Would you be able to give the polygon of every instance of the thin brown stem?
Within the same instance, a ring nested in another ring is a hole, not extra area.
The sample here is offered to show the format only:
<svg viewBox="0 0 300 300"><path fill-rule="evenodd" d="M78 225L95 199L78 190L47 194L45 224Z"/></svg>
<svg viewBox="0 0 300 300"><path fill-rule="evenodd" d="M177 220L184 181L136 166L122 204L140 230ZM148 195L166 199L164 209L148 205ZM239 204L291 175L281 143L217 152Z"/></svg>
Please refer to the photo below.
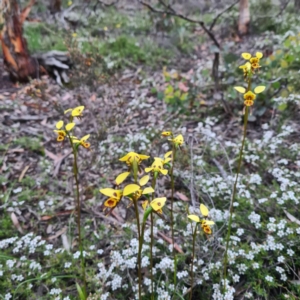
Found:
<svg viewBox="0 0 300 300"><path fill-rule="evenodd" d="M151 286L151 299L154 300L154 287L153 268L153 241L154 237L153 230L154 223L153 216L153 212L151 211L150 219L151 223L151 230L150 235L151 233L150 242L150 268ZM155 190L156 182L156 178L157 174L153 174L152 184L151 185L154 190ZM155 195L156 194L152 193L152 200L154 200Z"/></svg>
<svg viewBox="0 0 300 300"><path fill-rule="evenodd" d="M143 232L142 234L141 233L140 223L139 216L138 205L136 200L133 200L134 205L135 209L136 217L137 220L138 234L139 245L138 250L138 262L137 260L138 268L138 283L139 288L138 290L139 296L139 300L141 300L141 293L142 283L141 264L141 256L143 240ZM142 233L143 231L142 229Z"/></svg>
<svg viewBox="0 0 300 300"><path fill-rule="evenodd" d="M196 238L197 228L198 223L196 223L194 232L193 233L193 239L192 250L192 254L191 271L191 287L189 299L192 300L192 295L194 280L194 274L193 269L194 265L195 251L195 242Z"/></svg>
<svg viewBox="0 0 300 300"><path fill-rule="evenodd" d="M173 211L174 195L175 186L174 177L174 164L176 153L176 147L177 146L173 145L172 152L172 164L170 172L171 180L171 208L170 212L171 216L171 226L172 244L172 250L174 261L174 286L176 286L176 269L177 265L176 260L176 255L174 245L175 244L174 237L174 215Z"/></svg>
<svg viewBox="0 0 300 300"><path fill-rule="evenodd" d="M230 242L231 228L233 219L233 215L234 207L233 205L237 190L237 185L239 176L241 169L243 154L243 152L245 144L247 132L247 128L249 111L249 107L247 106L246 106L244 118L244 126L242 143L239 154L239 158L238 163L236 176L233 188L232 195L230 203L230 207L229 211L230 213L228 225L228 229L226 237L226 244L224 256L223 267L223 285L224 285L223 289L225 292L226 288L227 270L228 258L229 240ZM249 91L251 87L251 78L249 78L247 91Z"/></svg>
<svg viewBox="0 0 300 300"><path fill-rule="evenodd" d="M76 188L76 201L77 219L77 223L78 237L79 243L80 255L82 274L82 278L84 285L83 292L86 299L87 297L87 286L86 282L85 265L85 261L83 253L83 244L81 230L81 209L80 196L79 185L78 172L77 155L77 151L76 147L73 143L70 135L68 134L69 141L71 145L73 154L74 156L73 168L73 172L75 180Z"/></svg>

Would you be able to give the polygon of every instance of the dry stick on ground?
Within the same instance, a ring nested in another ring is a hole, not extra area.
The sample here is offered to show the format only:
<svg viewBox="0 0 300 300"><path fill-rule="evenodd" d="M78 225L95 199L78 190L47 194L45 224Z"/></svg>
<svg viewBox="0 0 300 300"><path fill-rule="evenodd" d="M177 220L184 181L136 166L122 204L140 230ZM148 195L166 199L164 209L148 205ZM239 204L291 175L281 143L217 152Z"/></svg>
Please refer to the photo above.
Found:
<svg viewBox="0 0 300 300"><path fill-rule="evenodd" d="M216 91L218 87L218 81L219 57L220 45L216 38L210 29L208 29L203 21L195 20L188 17L180 13L176 12L172 6L168 5L162 0L158 0L158 2L166 9L164 10L158 10L148 3L143 1L144 0L139 0L140 3L148 8L153 12L161 14L165 14L175 16L192 23L200 25L205 32L210 38L214 43L214 44L217 48L217 49L214 53L214 58L212 70L212 76L214 79L215 83L215 87Z"/></svg>

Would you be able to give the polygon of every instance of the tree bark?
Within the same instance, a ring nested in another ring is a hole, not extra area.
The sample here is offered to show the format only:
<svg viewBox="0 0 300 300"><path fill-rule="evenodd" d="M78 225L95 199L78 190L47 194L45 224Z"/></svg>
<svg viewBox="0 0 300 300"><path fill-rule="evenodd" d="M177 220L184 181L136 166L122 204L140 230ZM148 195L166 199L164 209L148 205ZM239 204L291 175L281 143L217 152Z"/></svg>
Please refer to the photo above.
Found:
<svg viewBox="0 0 300 300"><path fill-rule="evenodd" d="M54 14L61 11L61 0L50 0L50 11L53 15Z"/></svg>
<svg viewBox="0 0 300 300"><path fill-rule="evenodd" d="M239 15L238 26L238 30L239 34L244 35L248 34L249 31L250 19L249 0L240 0L239 5Z"/></svg>
<svg viewBox="0 0 300 300"><path fill-rule="evenodd" d="M300 10L300 0L294 0L294 3L295 11L299 12Z"/></svg>
<svg viewBox="0 0 300 300"><path fill-rule="evenodd" d="M28 82L31 78L35 78L39 77L39 65L36 59L31 57L28 50L26 41L23 35L23 28L22 30L23 23L30 11L31 6L34 4L35 0L31 0L28 6L21 12L18 5L17 0L0 0L0 20L2 20L1 32L0 33L0 38L3 54L4 65L12 80L22 82Z"/></svg>

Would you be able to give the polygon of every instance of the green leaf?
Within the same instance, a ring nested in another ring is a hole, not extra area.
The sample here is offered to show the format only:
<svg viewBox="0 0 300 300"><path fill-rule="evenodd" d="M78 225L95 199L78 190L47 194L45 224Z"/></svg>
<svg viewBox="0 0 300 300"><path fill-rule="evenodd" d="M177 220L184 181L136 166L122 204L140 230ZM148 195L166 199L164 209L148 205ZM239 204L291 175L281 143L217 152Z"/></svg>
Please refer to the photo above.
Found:
<svg viewBox="0 0 300 300"><path fill-rule="evenodd" d="M183 93L180 97L181 102L182 101L185 101L187 99L188 95L188 93Z"/></svg>
<svg viewBox="0 0 300 300"><path fill-rule="evenodd" d="M78 283L76 281L76 286L79 296L80 300L86 300L86 298L83 291L82 290Z"/></svg>
<svg viewBox="0 0 300 300"><path fill-rule="evenodd" d="M181 91L179 90L177 90L174 94L175 97L180 98L181 94Z"/></svg>
<svg viewBox="0 0 300 300"><path fill-rule="evenodd" d="M278 89L280 86L280 82L274 82L273 84L272 82L272 86L274 89Z"/></svg>
<svg viewBox="0 0 300 300"><path fill-rule="evenodd" d="M159 100L163 100L165 96L163 92L159 92L157 93L157 97Z"/></svg>
<svg viewBox="0 0 300 300"><path fill-rule="evenodd" d="M285 60L281 60L280 64L282 68L287 68L288 66L288 62Z"/></svg>
<svg viewBox="0 0 300 300"><path fill-rule="evenodd" d="M287 103L283 103L279 105L278 108L279 111L284 111L287 107Z"/></svg>
<svg viewBox="0 0 300 300"><path fill-rule="evenodd" d="M168 95L173 94L174 90L173 86L169 85L168 85L165 90L164 93L166 95Z"/></svg>

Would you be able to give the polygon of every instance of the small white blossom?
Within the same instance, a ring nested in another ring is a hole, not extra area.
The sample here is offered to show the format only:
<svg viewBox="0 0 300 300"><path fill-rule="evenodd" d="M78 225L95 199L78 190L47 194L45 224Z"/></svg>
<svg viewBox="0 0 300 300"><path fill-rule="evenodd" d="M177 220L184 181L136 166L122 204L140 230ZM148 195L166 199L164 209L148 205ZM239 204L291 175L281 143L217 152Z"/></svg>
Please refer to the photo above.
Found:
<svg viewBox="0 0 300 300"><path fill-rule="evenodd" d="M7 293L6 295L5 293L5 298L3 299L8 300L12 298L12 295L9 293Z"/></svg>
<svg viewBox="0 0 300 300"><path fill-rule="evenodd" d="M255 262L252 264L253 269L259 269L259 264Z"/></svg>
<svg viewBox="0 0 300 300"><path fill-rule="evenodd" d="M273 282L273 277L270 276L268 275L265 277L266 281L271 282Z"/></svg>

